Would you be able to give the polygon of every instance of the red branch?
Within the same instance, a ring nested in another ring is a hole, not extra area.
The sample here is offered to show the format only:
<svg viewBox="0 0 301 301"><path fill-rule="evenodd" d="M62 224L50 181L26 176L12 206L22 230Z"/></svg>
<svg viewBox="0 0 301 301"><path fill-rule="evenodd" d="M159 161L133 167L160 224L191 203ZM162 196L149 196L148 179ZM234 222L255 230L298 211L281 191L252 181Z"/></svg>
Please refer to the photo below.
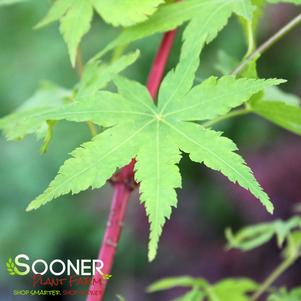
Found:
<svg viewBox="0 0 301 301"><path fill-rule="evenodd" d="M114 192L108 221L98 258L104 262L103 273L110 275L115 255L121 232L123 222L131 192L135 188L134 171L135 159L130 164L122 168L119 173L112 177L111 182L114 188ZM159 49L152 65L147 84L148 89L154 100L156 97L164 71L164 70L174 41L176 30L165 33ZM107 280L104 280L102 275L96 273L94 277L89 290L92 294L87 296L87 301L102 301L104 296L105 291L107 284ZM95 291L96 295L93 295L93 291Z"/></svg>
<svg viewBox="0 0 301 301"><path fill-rule="evenodd" d="M152 65L152 66L147 82L147 87L153 99L155 99L160 85L165 67L170 53L171 47L173 44L176 32L175 30L168 32L164 35L159 49Z"/></svg>

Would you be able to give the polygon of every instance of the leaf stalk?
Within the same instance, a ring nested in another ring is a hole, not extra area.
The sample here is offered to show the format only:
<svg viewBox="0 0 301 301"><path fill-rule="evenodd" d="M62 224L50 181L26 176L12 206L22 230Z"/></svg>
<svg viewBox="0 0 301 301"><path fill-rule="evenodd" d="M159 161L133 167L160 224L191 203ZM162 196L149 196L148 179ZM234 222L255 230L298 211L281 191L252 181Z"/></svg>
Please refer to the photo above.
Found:
<svg viewBox="0 0 301 301"><path fill-rule="evenodd" d="M76 57L76 61L75 68L80 79L81 79L84 71L84 66L82 54L80 48L81 47L78 47ZM97 134L97 129L94 123L90 121L87 121L86 123L90 132L92 137L96 136Z"/></svg>
<svg viewBox="0 0 301 301"><path fill-rule="evenodd" d="M301 23L301 14L299 14L289 22L273 35L262 44L252 53L248 56L233 70L231 74L236 75L237 75L243 71L246 66L255 59L259 57L272 46L281 39L289 32Z"/></svg>
<svg viewBox="0 0 301 301"><path fill-rule="evenodd" d="M216 119L203 123L202 126L207 127L211 127L216 124L218 123L234 117L236 117L248 114L252 112L253 111L247 108L243 108L243 109L232 111L227 114L221 116L216 118Z"/></svg>
<svg viewBox="0 0 301 301"><path fill-rule="evenodd" d="M300 254L294 256L290 256L284 259L275 269L266 279L259 287L258 289L251 298L250 301L257 301L270 287L287 269L293 265L300 255Z"/></svg>

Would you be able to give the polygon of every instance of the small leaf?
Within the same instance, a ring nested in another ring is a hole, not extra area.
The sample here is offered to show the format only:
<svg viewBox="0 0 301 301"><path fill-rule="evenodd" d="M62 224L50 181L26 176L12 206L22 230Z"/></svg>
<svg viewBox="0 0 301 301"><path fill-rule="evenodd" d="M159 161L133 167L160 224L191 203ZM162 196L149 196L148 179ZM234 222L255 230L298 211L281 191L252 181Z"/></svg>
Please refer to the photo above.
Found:
<svg viewBox="0 0 301 301"><path fill-rule="evenodd" d="M289 234L295 229L301 228L301 218L297 216L295 217L293 217L287 221L278 220L273 223L273 225L275 233L277 240L278 247L282 247Z"/></svg>
<svg viewBox="0 0 301 301"><path fill-rule="evenodd" d="M181 297L178 298L173 300L174 301L202 301L204 300L204 296L202 292L197 288L195 288L193 289Z"/></svg>
<svg viewBox="0 0 301 301"><path fill-rule="evenodd" d="M148 19L157 9L160 4L164 2L164 0L117 0L113 1L101 0L91 0L94 6L99 15L108 23L110 23L116 26L122 25L123 26L130 26L144 21Z"/></svg>
<svg viewBox="0 0 301 301"><path fill-rule="evenodd" d="M296 230L294 231L293 231L287 235L287 244L284 250L283 251L283 255L287 258L293 259L295 260L300 257L301 247L301 230Z"/></svg>
<svg viewBox="0 0 301 301"><path fill-rule="evenodd" d="M248 251L258 247L264 244L270 240L274 234L274 230L272 226L267 224L262 224L264 225L259 225L245 228L240 230L235 236L230 229L226 229L226 237L228 241L228 248L237 248L244 251Z"/></svg>
<svg viewBox="0 0 301 301"><path fill-rule="evenodd" d="M301 218L296 216L286 221L278 220L268 223L264 223L246 227L239 231L234 235L230 229L226 229L226 237L229 243L228 248L236 248L245 251L251 250L264 244L267 242L275 235L277 239L278 246L281 247L283 246L285 240L286 240L291 236L294 231L301 228Z"/></svg>
<svg viewBox="0 0 301 301"><path fill-rule="evenodd" d="M288 290L284 288L281 288L277 291L273 293L268 297L267 301L300 301L301 299L301 288L299 287L295 288L290 291L286 291Z"/></svg>
<svg viewBox="0 0 301 301"><path fill-rule="evenodd" d="M282 91L279 87L275 86L274 86L264 89L264 95L261 97L265 100L263 101L270 101L281 102L285 103L289 105L299 106L301 104L300 99L297 95L292 94Z"/></svg>
<svg viewBox="0 0 301 301"><path fill-rule="evenodd" d="M73 0L55 0L53 4L48 13L35 27L37 29L47 25L62 18L70 7L72 6Z"/></svg>
<svg viewBox="0 0 301 301"><path fill-rule="evenodd" d="M49 12L44 19L41 20L34 28L40 28L51 23L55 21L60 20L60 30L68 47L71 62L74 67L78 47L83 36L88 32L90 28L93 15L93 8L90 1L74 0L56 0L53 4Z"/></svg>
<svg viewBox="0 0 301 301"><path fill-rule="evenodd" d="M78 90L75 101L84 101L88 97L95 95L98 90L102 89L113 79L122 71L132 64L138 59L140 53L137 49L137 51L122 56L111 64L106 64L95 61L88 63L85 67L82 78L79 85Z"/></svg>
<svg viewBox="0 0 301 301"><path fill-rule="evenodd" d="M22 139L26 135L35 133L38 138L44 138L47 134L47 127L48 129L47 121L48 119L43 117L45 113L50 111L55 108L63 106L68 103L72 95L71 91L65 89L55 84L48 82L43 82L33 96L22 104L16 111L0 120L0 128L4 133L7 139L10 140Z"/></svg>
<svg viewBox="0 0 301 301"><path fill-rule="evenodd" d="M78 46L83 36L88 32L90 28L93 15L93 9L89 1L73 0L72 5L67 11L65 15L61 19L60 30L68 46L72 66L75 66L75 61L77 53Z"/></svg>
<svg viewBox="0 0 301 301"><path fill-rule="evenodd" d="M210 297L210 293L209 296L209 300L212 301L218 300L227 301L248 301L249 299L248 293L251 293L255 291L258 286L259 285L255 282L249 279L226 279L219 282L212 286L212 290L214 294L217 299Z"/></svg>
<svg viewBox="0 0 301 301"><path fill-rule="evenodd" d="M169 289L177 287L188 287L201 286L206 285L207 282L203 279L199 278L195 278L188 276L178 276L180 277L175 277L165 278L157 281L151 285L147 288L147 292L151 293Z"/></svg>
<svg viewBox="0 0 301 301"><path fill-rule="evenodd" d="M86 121L90 121L89 116L87 119L71 118L70 114L74 105L67 106L74 97L74 92L63 88L49 82L43 82L35 94L13 113L1 119L0 120L0 128L4 133L8 140L13 140L20 139L29 134L35 133L38 138L45 139L41 149L42 153L46 150L52 134L53 127L57 121L62 119L78 121L82 120ZM90 108L89 112L96 111L92 106L102 95L97 95L98 91L106 86L118 73L122 71L138 59L139 52L137 51L123 56L111 64L105 65L95 61L87 65L84 71L83 79L80 83L75 97L75 101L87 103L82 105L82 108ZM105 110L115 110L115 106L110 104L104 103L101 111L95 112L96 115L103 114ZM122 104L115 103L117 108ZM132 111L135 112L135 107L132 107ZM108 100L107 94L104 99Z"/></svg>
<svg viewBox="0 0 301 301"><path fill-rule="evenodd" d="M301 135L301 108L294 105L291 105L283 102L277 101L267 101L258 99L250 103L252 109L255 113L268 120L284 128L297 134Z"/></svg>

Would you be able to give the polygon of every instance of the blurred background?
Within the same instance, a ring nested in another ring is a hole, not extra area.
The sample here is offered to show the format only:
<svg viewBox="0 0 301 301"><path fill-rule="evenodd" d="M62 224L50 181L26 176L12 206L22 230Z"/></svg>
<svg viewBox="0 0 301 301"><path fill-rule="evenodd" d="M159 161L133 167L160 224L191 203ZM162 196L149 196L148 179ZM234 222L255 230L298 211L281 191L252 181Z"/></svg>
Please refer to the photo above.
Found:
<svg viewBox="0 0 301 301"><path fill-rule="evenodd" d="M257 178L274 202L276 209L274 216L268 215L258 202L246 192L229 183L226 179L216 173L190 161L185 156L181 162L183 174L183 188L179 193L179 204L172 217L172 221L167 222L161 241L157 259L150 265L147 260L148 225L143 207L139 204L137 191L131 199L120 244L105 301L116 300L115 295L120 293L128 301L154 300L165 301L178 295L179 291L175 290L150 296L145 291L146 286L162 277L188 274L207 278L210 282L226 277L237 277L246 276L262 281L282 259L274 241L247 254L237 251L225 251L224 229L229 226L236 230L243 226L278 218L288 218L296 213L295 207L301 200L301 138L252 115L221 123L218 128L238 144L240 151L254 171ZM110 184L101 190L85 192L75 196L66 196L50 203L37 211L26 213L25 209L28 203L47 186L70 151L83 142L91 139L86 125L62 122L55 128L54 138L45 156L39 153L40 141L31 136L19 142L8 142L0 135L0 301L14 300L12 289L32 289L31 277L13 277L7 275L5 264L7 259L21 253L29 254L31 258L54 259L96 258L106 222L112 194ZM49 7L49 1L42 0L0 8L0 117L5 116L31 97L41 81L48 80L67 88L72 88L78 80L75 71L71 68L65 45L58 31L58 23L39 30L33 30L34 25L45 15ZM286 78L289 82L281 86L284 91L301 95L301 26L289 34L265 54L259 61L259 76L264 77ZM244 55L246 49L242 31L236 19L232 18L229 24L215 41L208 46L201 57L201 65L197 78L198 82L212 74L220 75L216 68L221 50L238 59ZM267 38L298 13L301 9L291 5L267 6L264 18L261 22L258 38L260 42ZM145 83L152 59L160 42L161 35L156 35L133 44L130 49L140 48L142 52L141 58L125 72L127 76ZM92 31L84 38L82 45L85 61L117 35L118 31L102 23L99 18L95 18ZM277 284L290 286L300 284L301 278L301 267L300 262L279 279ZM180 31L169 62L168 69L176 65L180 44ZM55 300L84 300L84 297L55 298ZM47 300L47 297L21 297L25 300Z"/></svg>

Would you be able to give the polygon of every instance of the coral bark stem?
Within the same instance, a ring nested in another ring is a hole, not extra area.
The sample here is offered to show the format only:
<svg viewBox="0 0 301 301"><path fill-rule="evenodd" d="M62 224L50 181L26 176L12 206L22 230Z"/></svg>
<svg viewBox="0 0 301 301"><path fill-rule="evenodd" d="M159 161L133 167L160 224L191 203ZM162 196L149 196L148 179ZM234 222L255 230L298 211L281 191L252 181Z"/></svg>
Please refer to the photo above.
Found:
<svg viewBox="0 0 301 301"><path fill-rule="evenodd" d="M134 171L135 159L130 164L122 168L119 173L118 173L112 177L111 182L114 188L113 198L107 224L105 231L98 258L104 262L104 266L102 270L104 275L97 273L95 275L90 286L89 293L87 297L87 301L101 301L103 300L108 280L104 279L105 275L109 275L111 272L120 236L125 215L127 208L130 195L135 186L134 175ZM174 40L176 31L174 30L164 34L162 41L155 58L150 71L147 83L148 90L153 98L155 100L165 68Z"/></svg>

